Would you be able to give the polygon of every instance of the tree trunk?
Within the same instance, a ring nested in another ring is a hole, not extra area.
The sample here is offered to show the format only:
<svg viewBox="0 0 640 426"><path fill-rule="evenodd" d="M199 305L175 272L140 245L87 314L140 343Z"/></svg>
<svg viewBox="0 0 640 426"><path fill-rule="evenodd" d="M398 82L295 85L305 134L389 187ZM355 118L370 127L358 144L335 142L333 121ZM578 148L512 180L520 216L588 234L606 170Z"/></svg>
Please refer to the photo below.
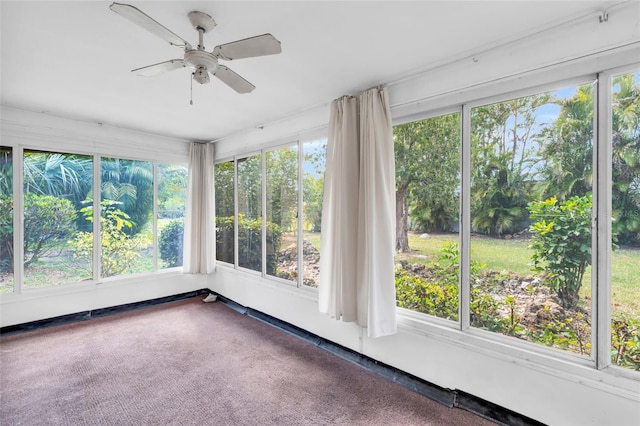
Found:
<svg viewBox="0 0 640 426"><path fill-rule="evenodd" d="M408 242L408 218L407 199L408 185L401 185L396 192L396 251L400 253L406 253L411 251Z"/></svg>

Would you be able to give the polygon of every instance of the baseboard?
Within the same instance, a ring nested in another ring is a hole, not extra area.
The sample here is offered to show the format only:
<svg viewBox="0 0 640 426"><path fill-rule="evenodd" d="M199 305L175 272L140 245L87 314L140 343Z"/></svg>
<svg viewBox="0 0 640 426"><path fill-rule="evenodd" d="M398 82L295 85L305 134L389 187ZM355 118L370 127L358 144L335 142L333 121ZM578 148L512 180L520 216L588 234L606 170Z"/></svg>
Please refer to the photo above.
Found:
<svg viewBox="0 0 640 426"><path fill-rule="evenodd" d="M144 308L164 303L195 297L201 295L210 293L209 289L201 289L199 290L153 299L110 307L84 311L30 322L2 327L0 329L0 335L6 336L13 334L26 332L48 327L83 321L91 319Z"/></svg>

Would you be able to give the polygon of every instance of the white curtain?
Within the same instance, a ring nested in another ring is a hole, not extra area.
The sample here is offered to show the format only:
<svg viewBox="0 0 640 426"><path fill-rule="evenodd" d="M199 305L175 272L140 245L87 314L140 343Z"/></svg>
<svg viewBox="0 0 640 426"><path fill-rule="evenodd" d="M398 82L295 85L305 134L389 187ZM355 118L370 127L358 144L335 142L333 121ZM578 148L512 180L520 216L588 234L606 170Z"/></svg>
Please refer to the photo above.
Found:
<svg viewBox="0 0 640 426"><path fill-rule="evenodd" d="M184 230L183 273L212 273L215 268L215 203L214 180L214 145L210 143L199 143L193 142L190 147L188 191Z"/></svg>
<svg viewBox="0 0 640 426"><path fill-rule="evenodd" d="M396 333L396 310L394 265L395 243L395 169L392 130L387 88L373 88L355 97L345 97L335 100L331 106L323 204L319 304L320 311L342 321L356 321L360 325L367 328L369 337L379 337Z"/></svg>

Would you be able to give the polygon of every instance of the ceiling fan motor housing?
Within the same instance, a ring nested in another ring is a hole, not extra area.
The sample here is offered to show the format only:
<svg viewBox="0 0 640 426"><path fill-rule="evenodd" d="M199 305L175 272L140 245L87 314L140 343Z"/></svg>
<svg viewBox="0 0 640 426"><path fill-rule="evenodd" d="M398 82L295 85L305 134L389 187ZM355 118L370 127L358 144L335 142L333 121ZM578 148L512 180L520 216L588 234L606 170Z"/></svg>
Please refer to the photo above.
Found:
<svg viewBox="0 0 640 426"><path fill-rule="evenodd" d="M218 59L211 53L201 50L187 50L184 55L184 62L189 65L195 68L194 79L201 84L205 84L209 82L209 77L207 71L210 70L215 71L218 65ZM204 76L198 78L199 71L203 70Z"/></svg>

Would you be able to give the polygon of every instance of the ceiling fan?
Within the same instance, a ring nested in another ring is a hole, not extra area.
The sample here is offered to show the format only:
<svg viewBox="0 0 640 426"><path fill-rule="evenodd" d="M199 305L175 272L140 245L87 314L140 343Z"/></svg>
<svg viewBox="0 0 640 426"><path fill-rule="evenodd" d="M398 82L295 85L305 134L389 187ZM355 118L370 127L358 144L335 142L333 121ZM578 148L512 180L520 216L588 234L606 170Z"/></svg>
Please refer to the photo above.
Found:
<svg viewBox="0 0 640 426"><path fill-rule="evenodd" d="M199 35L197 48L193 49L192 45L135 7L127 4L114 3L109 6L111 10L152 33L170 44L184 49L183 58L175 59L131 70L138 75L145 76L153 76L185 67L193 67L192 79L201 84L206 84L210 81L209 72L238 93L248 93L254 90L255 86L230 69L223 65L219 64L219 60L232 60L276 54L282 53L281 46L279 41L269 33L216 46L211 52L206 51L203 41L203 35L213 29L217 25L211 16L203 12L193 11L188 14L188 19Z"/></svg>

